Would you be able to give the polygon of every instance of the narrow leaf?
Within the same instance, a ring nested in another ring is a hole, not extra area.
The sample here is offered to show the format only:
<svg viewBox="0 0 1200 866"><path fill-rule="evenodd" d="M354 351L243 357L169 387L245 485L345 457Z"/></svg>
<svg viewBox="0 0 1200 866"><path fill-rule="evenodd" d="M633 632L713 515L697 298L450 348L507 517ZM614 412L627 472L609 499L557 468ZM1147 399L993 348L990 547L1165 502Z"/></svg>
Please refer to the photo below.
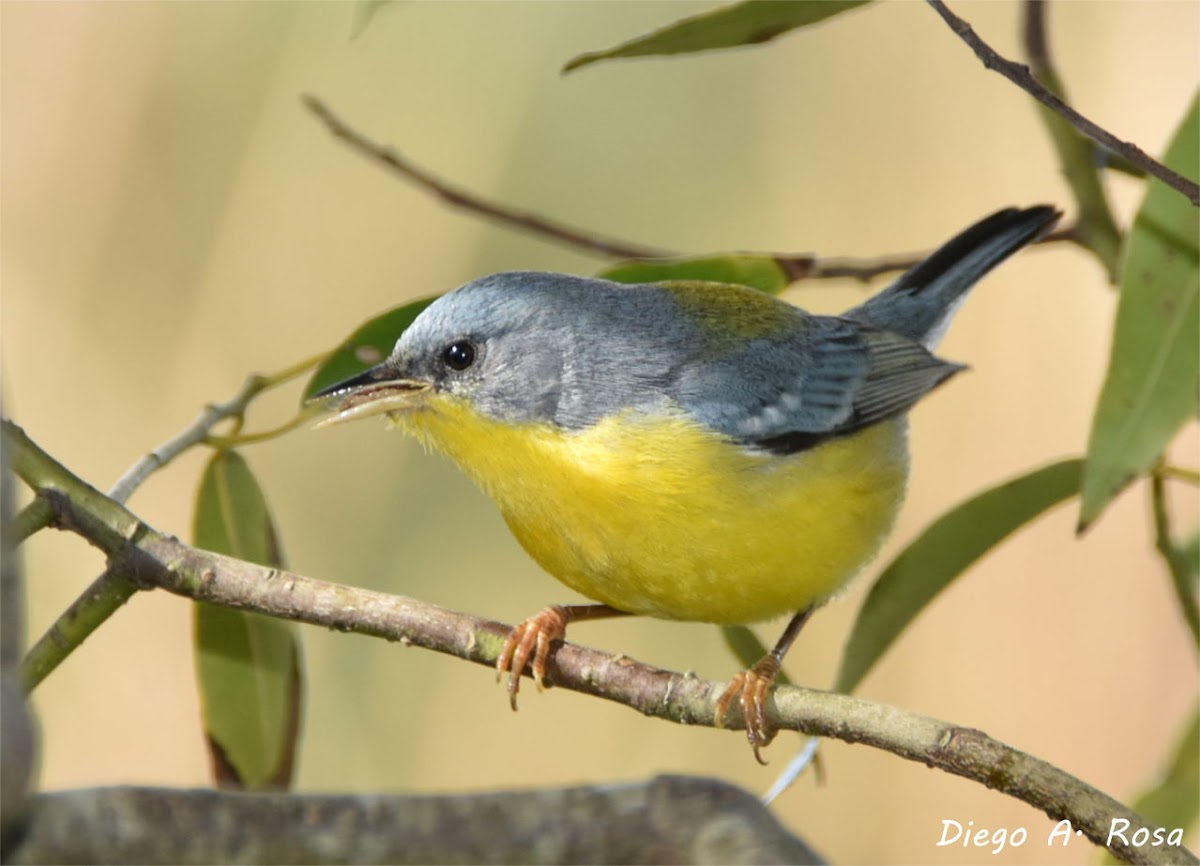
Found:
<svg viewBox="0 0 1200 866"><path fill-rule="evenodd" d="M204 722L217 779L222 786L255 789L288 787L298 738L302 686L298 640L293 624L261 615L200 603L195 606L194 627L197 675ZM275 530L261 491L246 462L233 451L218 451L209 462L201 480L194 517L193 538L195 546L269 566L283 566Z"/></svg>
<svg viewBox="0 0 1200 866"><path fill-rule="evenodd" d="M1120 281L1120 295L1107 374L1093 418L1082 488L1080 532L1092 524L1115 495L1132 480L1152 467L1176 433L1196 413L1200 374L1200 211L1159 181L1152 179L1128 240ZM1195 98L1167 153L1165 164L1183 173L1194 173L1200 161L1200 104Z"/></svg>
<svg viewBox="0 0 1200 866"><path fill-rule="evenodd" d="M741 253L702 257L623 261L601 271L597 276L623 283L646 283L670 280L702 280L745 285L770 294L778 294L794 281L777 258L768 255Z"/></svg>
<svg viewBox="0 0 1200 866"><path fill-rule="evenodd" d="M683 19L658 30L608 49L578 55L564 66L563 73L603 60L643 56L689 53L765 43L791 30L811 25L864 4L870 0L747 0Z"/></svg>
<svg viewBox="0 0 1200 866"><path fill-rule="evenodd" d="M1018 528L1078 492L1082 460L1070 459L1046 466L983 492L942 515L902 552L877 579L862 606L844 651L835 689L847 693L853 691L900 633L935 596L976 561Z"/></svg>
<svg viewBox="0 0 1200 866"><path fill-rule="evenodd" d="M235 451L223 450L215 452L206 467L200 483L193 525L193 541L196 546L263 565L281 567L283 563L274 528L263 494L246 461Z"/></svg>
<svg viewBox="0 0 1200 866"><path fill-rule="evenodd" d="M322 389L348 378L385 359L391 352L397 339L435 298L426 298L390 310L367 321L345 340L313 374L303 392L301 402L305 402Z"/></svg>

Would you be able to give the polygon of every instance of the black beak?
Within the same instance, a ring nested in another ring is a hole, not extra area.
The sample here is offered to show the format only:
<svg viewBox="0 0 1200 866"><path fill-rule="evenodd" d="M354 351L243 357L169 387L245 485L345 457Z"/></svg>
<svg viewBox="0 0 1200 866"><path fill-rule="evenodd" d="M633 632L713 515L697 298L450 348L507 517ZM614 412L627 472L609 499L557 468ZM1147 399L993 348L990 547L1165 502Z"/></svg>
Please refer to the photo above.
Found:
<svg viewBox="0 0 1200 866"><path fill-rule="evenodd" d="M421 408L433 387L429 382L405 377L395 365L385 361L354 376L338 382L321 390L310 398L309 404L319 409L334 413L317 424L321 427L379 414L386 414L394 417Z"/></svg>
<svg viewBox="0 0 1200 866"><path fill-rule="evenodd" d="M323 389L313 395L311 399L319 399L391 379L396 378L395 371L388 366L386 361L368 369L356 375L338 382Z"/></svg>

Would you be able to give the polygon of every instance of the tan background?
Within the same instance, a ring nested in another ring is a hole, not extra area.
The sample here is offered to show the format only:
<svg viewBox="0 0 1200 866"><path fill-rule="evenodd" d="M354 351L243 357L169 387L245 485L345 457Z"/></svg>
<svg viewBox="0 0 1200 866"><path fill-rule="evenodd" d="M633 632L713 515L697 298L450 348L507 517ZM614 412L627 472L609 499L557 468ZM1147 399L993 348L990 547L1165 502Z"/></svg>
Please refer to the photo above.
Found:
<svg viewBox="0 0 1200 866"><path fill-rule="evenodd" d="M185 426L205 402L230 396L249 371L271 371L329 346L381 309L506 268L594 271L601 262L455 214L335 144L299 105L299 93L317 93L369 134L395 144L445 177L511 203L629 239L697 252L748 248L870 255L929 247L1000 205L1070 201L1029 100L980 64L923 3L870 7L760 50L606 65L559 77L562 62L708 6L694 3L393 4L352 41L352 4L56 4L2 3L3 379L7 411L53 454L96 485L107 488L138 455ZM861 688L862 695L985 730L1127 800L1155 775L1196 695L1195 655L1149 541L1145 486L1136 485L1081 542L1066 506L1004 546L937 600ZM799 741L783 735L758 768L740 734L680 728L570 693L529 694L514 716L487 670L381 642L305 629L310 693L298 782L302 789L450 791L640 778L665 771L714 775L763 791ZM268 491L292 567L305 574L398 592L510 622L572 596L529 563L488 503L449 465L375 423L293 435L246 453ZM1082 449L1107 349L1114 297L1091 258L1061 245L1022 256L989 279L952 328L942 353L973 368L914 412L914 483L891 553L946 508L990 484ZM163 594L136 598L35 693L46 736L41 783L51 788L121 782L202 785L207 781L190 660L188 604ZM1016 801L871 749L827 742L827 785L804 781L777 805L778 815L838 862L1092 862L1091 845L1046 849L1047 818ZM1200 5L1190 2L1057 3L1051 10L1052 40L1074 104L1119 135L1160 153L1196 86ZM575 640L710 677L729 677L735 668L712 627L640 620L578 626ZM36 634L100 572L100 559L78 539L47 533L27 545L31 627ZM797 681L827 685L867 581L812 622L787 664ZM153 478L131 503L153 525L186 537L200 453ZM1030 832L1029 843L1003 853L934 847L943 818ZM958 9L1000 50L1017 57L1018 6L958 3ZM840 311L863 291L849 283L803 286L790 297L813 310ZM1110 182L1123 224L1137 206L1140 184L1120 177ZM252 426L282 421L294 403L290 392L253 414ZM1195 491L1174 490L1180 526L1196 525ZM1176 449L1181 462L1198 462L1193 430Z"/></svg>

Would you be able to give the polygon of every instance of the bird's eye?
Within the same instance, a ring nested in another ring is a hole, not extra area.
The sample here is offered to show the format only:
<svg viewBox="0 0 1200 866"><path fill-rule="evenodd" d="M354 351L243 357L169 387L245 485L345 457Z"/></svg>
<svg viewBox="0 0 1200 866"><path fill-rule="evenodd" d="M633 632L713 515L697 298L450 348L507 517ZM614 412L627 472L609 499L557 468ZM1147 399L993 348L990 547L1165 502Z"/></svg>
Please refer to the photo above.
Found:
<svg viewBox="0 0 1200 866"><path fill-rule="evenodd" d="M452 370L463 371L474 363L477 354L475 345L469 340L462 339L453 342L446 346L442 353L442 359Z"/></svg>

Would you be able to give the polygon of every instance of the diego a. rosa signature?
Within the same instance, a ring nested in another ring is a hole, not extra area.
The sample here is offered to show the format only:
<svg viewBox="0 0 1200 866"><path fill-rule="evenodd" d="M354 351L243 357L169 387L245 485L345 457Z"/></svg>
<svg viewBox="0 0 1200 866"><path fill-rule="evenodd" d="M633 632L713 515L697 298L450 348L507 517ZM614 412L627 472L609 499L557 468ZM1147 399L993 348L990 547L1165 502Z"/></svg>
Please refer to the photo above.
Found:
<svg viewBox="0 0 1200 866"><path fill-rule="evenodd" d="M976 829L972 820L965 824L952 819L943 819L941 834L936 847L958 846L965 848L990 848L992 854L1000 854L1006 847L1019 848L1028 841L1028 832L1024 827L989 829ZM1169 830L1163 828L1148 829L1143 827L1131 832L1129 819L1113 818L1106 842L1106 847L1117 843L1138 848L1145 847L1182 846L1184 833L1182 827ZM1057 843L1064 847L1073 836L1082 836L1082 832L1073 828L1069 820L1063 818L1049 831L1045 843L1048 847Z"/></svg>

